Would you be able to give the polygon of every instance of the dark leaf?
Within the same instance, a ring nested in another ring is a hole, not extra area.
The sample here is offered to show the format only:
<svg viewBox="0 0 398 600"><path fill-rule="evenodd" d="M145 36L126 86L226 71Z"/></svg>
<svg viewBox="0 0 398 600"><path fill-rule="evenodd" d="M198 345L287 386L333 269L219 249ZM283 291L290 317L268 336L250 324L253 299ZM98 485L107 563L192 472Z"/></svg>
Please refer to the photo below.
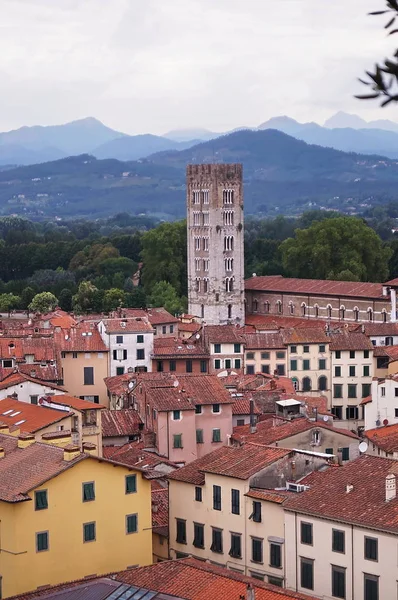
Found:
<svg viewBox="0 0 398 600"><path fill-rule="evenodd" d="M394 17L385 25L385 29L388 29L395 21L396 17Z"/></svg>
<svg viewBox="0 0 398 600"><path fill-rule="evenodd" d="M363 80L360 78L358 78L359 82L360 82L365 85L370 85L370 82L367 82Z"/></svg>
<svg viewBox="0 0 398 600"><path fill-rule="evenodd" d="M387 100L385 100L381 103L381 107L383 107L387 105L391 102L393 101L393 97L389 97Z"/></svg>
<svg viewBox="0 0 398 600"><path fill-rule="evenodd" d="M395 30L391 30L388 35L390 35L394 34L398 32L398 29L393 29Z"/></svg>
<svg viewBox="0 0 398 600"><path fill-rule="evenodd" d="M380 93L381 92L376 92L376 93L365 95L356 95L355 98L360 99L373 99L379 97Z"/></svg>
<svg viewBox="0 0 398 600"><path fill-rule="evenodd" d="M387 10L383 10L385 11L377 11L368 13L368 14L373 16L376 15L380 15L385 14L391 11Z"/></svg>

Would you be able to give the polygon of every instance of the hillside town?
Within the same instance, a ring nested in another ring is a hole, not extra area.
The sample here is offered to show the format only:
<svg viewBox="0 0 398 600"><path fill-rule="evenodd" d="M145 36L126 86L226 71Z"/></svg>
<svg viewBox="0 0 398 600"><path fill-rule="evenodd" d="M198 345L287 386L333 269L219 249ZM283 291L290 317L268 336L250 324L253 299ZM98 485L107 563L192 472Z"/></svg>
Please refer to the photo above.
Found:
<svg viewBox="0 0 398 600"><path fill-rule="evenodd" d="M60 310L18 318L3 316L0 326L0 597L23 599L110 598L281 600L291 598L393 599L396 595L398 435L398 329L396 297L398 280L373 284L254 275L244 281L243 189L241 164L212 164L187 167L188 314L173 315L161 306L143 309L119 308L106 314L75 314Z"/></svg>

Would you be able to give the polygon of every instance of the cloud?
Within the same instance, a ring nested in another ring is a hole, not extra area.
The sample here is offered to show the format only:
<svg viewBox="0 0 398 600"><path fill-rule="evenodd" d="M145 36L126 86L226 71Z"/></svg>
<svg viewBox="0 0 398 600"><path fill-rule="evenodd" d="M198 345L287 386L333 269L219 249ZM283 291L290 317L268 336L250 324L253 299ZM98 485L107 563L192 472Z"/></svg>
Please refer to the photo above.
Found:
<svg viewBox="0 0 398 600"><path fill-rule="evenodd" d="M195 125L221 131L241 125L255 125L272 116L284 114L303 120L323 120L336 110L348 110L370 117L382 117L376 105L360 103L352 98L360 88L355 79L394 48L394 40L383 33L383 18L369 17L367 12L378 8L376 0L333 0L144 0L0 0L2 19L0 25L0 74L3 93L0 97L0 130L24 125L59 123L89 115L95 116L114 128L131 133L162 133L168 129Z"/></svg>

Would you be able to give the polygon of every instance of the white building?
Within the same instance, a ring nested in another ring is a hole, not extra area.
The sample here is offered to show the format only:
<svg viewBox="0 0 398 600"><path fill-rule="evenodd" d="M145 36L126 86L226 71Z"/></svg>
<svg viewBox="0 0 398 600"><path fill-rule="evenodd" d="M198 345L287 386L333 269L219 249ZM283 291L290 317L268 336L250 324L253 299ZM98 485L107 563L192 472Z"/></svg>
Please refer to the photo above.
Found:
<svg viewBox="0 0 398 600"><path fill-rule="evenodd" d="M187 218L188 240L188 295L189 305L188 312L208 324L244 324L245 309L244 286L244 249L242 164L207 164L205 165L187 165Z"/></svg>
<svg viewBox="0 0 398 600"><path fill-rule="evenodd" d="M121 375L128 372L148 372L152 370L151 354L153 353L153 348L154 330L147 318L141 317L133 318L105 319L99 322L98 327L99 332L104 342L109 349L109 355L108 376Z"/></svg>
<svg viewBox="0 0 398 600"><path fill-rule="evenodd" d="M373 379L371 389L371 396L367 398L363 401L364 411L365 431L374 428L398 423L398 375L394 375L382 380Z"/></svg>

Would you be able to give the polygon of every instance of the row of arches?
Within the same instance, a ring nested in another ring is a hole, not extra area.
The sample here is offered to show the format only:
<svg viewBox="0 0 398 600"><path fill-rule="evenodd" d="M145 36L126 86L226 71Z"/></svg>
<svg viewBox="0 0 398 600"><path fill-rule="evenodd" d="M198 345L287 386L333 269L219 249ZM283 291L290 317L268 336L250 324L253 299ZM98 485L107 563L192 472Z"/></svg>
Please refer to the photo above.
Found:
<svg viewBox="0 0 398 600"><path fill-rule="evenodd" d="M310 377L307 376L302 378L301 385L298 378L294 377L292 379L293 384L296 391L308 392L312 391L312 381ZM328 391L328 380L326 376L323 375L318 378L318 384L317 391Z"/></svg>
<svg viewBox="0 0 398 600"><path fill-rule="evenodd" d="M361 310L356 306L352 309L348 309L342 304L339 309L333 307L329 303L326 307L326 317L331 319L334 317L344 321L347 317L347 313L352 313L352 318L349 320L359 321ZM300 316L305 317L310 315L311 308L303 301L300 306ZM283 304L281 300L278 300L275 304L275 312L278 314L283 314ZM369 306L366 312L368 322L374 322L374 310ZM318 304L315 304L312 308L312 316L316 318L320 317L320 308ZM291 300L288 305L288 311L290 315L296 315L296 308L293 302ZM263 311L267 314L271 312L271 305L269 301L265 301L263 305ZM254 299L253 302L253 312L258 312L259 306L258 300ZM383 322L387 322L387 309L382 309L381 313Z"/></svg>

